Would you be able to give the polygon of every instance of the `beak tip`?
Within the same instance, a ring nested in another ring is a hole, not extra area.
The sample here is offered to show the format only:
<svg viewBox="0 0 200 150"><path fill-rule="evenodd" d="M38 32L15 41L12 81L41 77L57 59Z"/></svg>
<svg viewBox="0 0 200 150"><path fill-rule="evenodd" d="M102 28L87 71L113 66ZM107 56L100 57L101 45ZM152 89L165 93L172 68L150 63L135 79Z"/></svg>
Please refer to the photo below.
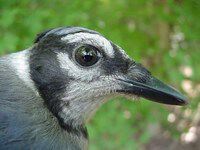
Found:
<svg viewBox="0 0 200 150"><path fill-rule="evenodd" d="M183 98L177 98L177 103L175 105L185 106L189 104L189 100L184 96L181 97Z"/></svg>
<svg viewBox="0 0 200 150"><path fill-rule="evenodd" d="M184 106L189 104L189 102L188 98L184 95L181 94L181 98L179 98L179 100L182 106L183 105Z"/></svg>
<svg viewBox="0 0 200 150"><path fill-rule="evenodd" d="M182 105L184 106L189 104L189 102L186 98L183 102L182 100Z"/></svg>

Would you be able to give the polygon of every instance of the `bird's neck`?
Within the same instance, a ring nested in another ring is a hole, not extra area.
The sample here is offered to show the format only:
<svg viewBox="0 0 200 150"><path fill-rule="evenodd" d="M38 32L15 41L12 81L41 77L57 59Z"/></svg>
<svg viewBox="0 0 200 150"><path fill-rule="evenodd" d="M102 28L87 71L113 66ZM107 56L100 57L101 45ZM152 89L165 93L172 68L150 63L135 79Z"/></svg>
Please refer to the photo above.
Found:
<svg viewBox="0 0 200 150"><path fill-rule="evenodd" d="M71 103L72 107L68 107L66 106L67 104L58 98L60 98L61 97L57 97L58 93L55 97L55 91L57 90L53 84L52 86L49 82L48 85L44 84L42 88L49 93L42 93L35 82L31 76L31 72L30 57L32 52L32 48L19 52L8 55L8 57L10 65L16 74L19 79L24 83L26 87L34 92L36 96L41 98L41 93L42 95L42 101L44 101L47 106L43 106L48 108L58 120L61 126L62 127L72 133L74 128L76 135L79 131L78 132L79 128L81 133L82 131L84 136L87 136L87 132L85 127L84 126L86 112L90 109L84 109L85 107L82 109L77 107L79 104L77 103L78 101ZM53 106L48 106L48 101L49 103L52 101ZM48 89L50 86L51 90L53 85L54 91L52 91ZM63 85L63 80L59 82ZM59 83L57 80L57 84L59 84ZM81 115L76 115L79 114Z"/></svg>
<svg viewBox="0 0 200 150"><path fill-rule="evenodd" d="M76 100L72 99L68 100L70 101L70 104L66 105L66 98L65 101L63 101L61 100L62 107L63 106L57 114L60 122L62 122L64 126L64 128L66 128L70 127L76 129L76 128L81 129L82 134L87 137L87 132L85 127L84 126L91 118L99 107L103 104L105 99L104 97L91 99L90 100L86 99L82 99L81 96L79 100L76 96Z"/></svg>
<svg viewBox="0 0 200 150"><path fill-rule="evenodd" d="M21 134L31 134L30 137L34 137L35 141L32 141L32 144L41 146L40 145L41 138L48 145L50 141L52 147L59 147L59 144L68 149L87 149L87 142L88 144L87 136L87 132L86 128L82 125L77 125L75 126L69 123L68 124L64 123L65 128L62 127L59 119L62 119L52 113L48 108L44 102L44 99L40 95L38 91L30 77L30 70L28 60L29 55L30 51L26 50L21 52L20 52L6 56L4 59L8 61L5 62L9 62L8 66L13 73L9 73L10 77L5 77L6 79L9 78L9 81L4 82L11 82L11 87L7 89L10 94L7 98L9 102L15 95L15 101L13 101L11 107L17 108L17 111L13 110L14 111L10 112L14 118L19 118L23 116L23 119L16 120L17 123L13 126L20 131L22 131ZM17 124L23 124L23 126L17 126Z"/></svg>
<svg viewBox="0 0 200 150"><path fill-rule="evenodd" d="M33 72L31 66L35 62L30 62L30 57L32 54L32 48L24 51L9 55L6 59L8 59L10 63L12 70L14 70L17 77L22 82L24 87L28 91L21 95L21 100L24 105L19 107L22 111L25 110L29 112L25 120L25 124L28 126L32 125L31 127L33 131L37 131L38 134L33 136L35 136L42 139L44 135L49 135L49 140L52 140L56 138L60 139L67 145L72 145L69 147L76 147L77 145L83 149L87 148L88 139L88 135L87 131L85 127L86 120L88 120L91 116L103 103L107 98L102 97L100 98L95 98L90 100L86 99L72 97L68 97L64 100L58 96L63 92L61 86L65 80L56 80L56 87L54 82L51 84L42 83L39 87L36 82L39 81L43 82L43 78L35 80L32 76ZM27 97L22 96L27 94L27 93L32 94ZM61 92L61 93L54 94L55 90ZM78 88L82 87L76 86ZM76 90L81 90L80 88ZM68 106L68 101L70 102Z"/></svg>

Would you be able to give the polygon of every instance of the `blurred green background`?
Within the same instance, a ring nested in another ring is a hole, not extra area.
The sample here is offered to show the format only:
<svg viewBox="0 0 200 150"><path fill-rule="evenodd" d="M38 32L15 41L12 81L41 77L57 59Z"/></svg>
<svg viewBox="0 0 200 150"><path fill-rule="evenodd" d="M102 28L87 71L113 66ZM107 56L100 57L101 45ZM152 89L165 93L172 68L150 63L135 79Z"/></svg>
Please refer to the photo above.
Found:
<svg viewBox="0 0 200 150"><path fill-rule="evenodd" d="M90 150L113 150L154 149L177 149L200 149L200 135L200 70L199 66L200 60L200 0L102 0L59 0L55 1L45 0L0 0L0 55L6 54L22 50L31 46L37 33L47 29L63 26L83 26L100 32L115 43L121 46L132 58L141 63L151 71L153 75L157 76L164 81L177 88L187 95L190 101L190 105L183 107L177 107L158 104L142 99L133 102L128 101L121 97L110 101L102 107L88 124L88 129L90 137Z"/></svg>

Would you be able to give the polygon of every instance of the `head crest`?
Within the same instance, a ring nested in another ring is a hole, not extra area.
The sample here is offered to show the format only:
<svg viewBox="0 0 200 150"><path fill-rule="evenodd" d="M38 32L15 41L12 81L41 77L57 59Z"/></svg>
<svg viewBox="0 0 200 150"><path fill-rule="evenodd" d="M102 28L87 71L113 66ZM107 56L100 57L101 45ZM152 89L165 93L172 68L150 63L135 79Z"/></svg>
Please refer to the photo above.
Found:
<svg viewBox="0 0 200 150"><path fill-rule="evenodd" d="M38 43L48 32L52 30L53 29L49 29L49 30L44 31L41 33L37 34L37 36L34 41L34 43Z"/></svg>

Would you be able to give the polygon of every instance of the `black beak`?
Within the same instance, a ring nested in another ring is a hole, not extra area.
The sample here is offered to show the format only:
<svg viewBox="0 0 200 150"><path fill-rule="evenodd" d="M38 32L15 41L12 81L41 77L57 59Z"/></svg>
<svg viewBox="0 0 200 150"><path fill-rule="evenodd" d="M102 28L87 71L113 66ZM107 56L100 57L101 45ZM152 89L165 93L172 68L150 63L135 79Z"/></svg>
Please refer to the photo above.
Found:
<svg viewBox="0 0 200 150"><path fill-rule="evenodd" d="M185 105L187 104L187 100L185 96L184 96L179 92L173 88L165 84L151 75L149 71L148 71L143 67L139 64L133 64L128 71L127 75L123 78L119 79L123 85L123 89L118 91L124 93L131 94L143 97L150 100L161 103L175 105Z"/></svg>

